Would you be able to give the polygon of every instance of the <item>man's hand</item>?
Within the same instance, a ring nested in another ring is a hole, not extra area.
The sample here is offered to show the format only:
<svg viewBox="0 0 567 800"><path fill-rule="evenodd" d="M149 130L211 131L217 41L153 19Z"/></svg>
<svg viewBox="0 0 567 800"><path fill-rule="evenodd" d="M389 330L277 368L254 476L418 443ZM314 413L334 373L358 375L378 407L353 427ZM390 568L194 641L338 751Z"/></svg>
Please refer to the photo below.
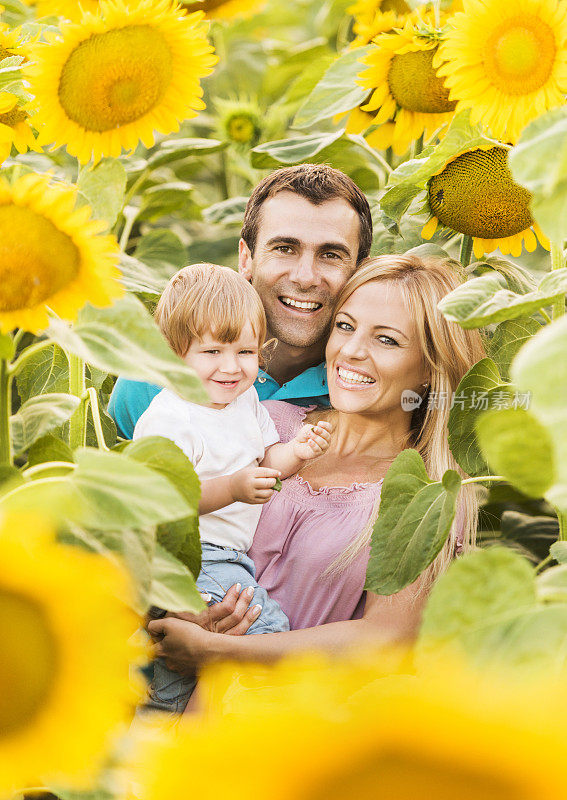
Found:
<svg viewBox="0 0 567 800"><path fill-rule="evenodd" d="M331 424L324 421L320 421L315 425L306 424L302 427L296 436L292 441L294 455L298 458L304 460L310 460L322 454L328 449L331 439Z"/></svg>
<svg viewBox="0 0 567 800"><path fill-rule="evenodd" d="M264 467L247 467L229 476L229 485L233 500L251 504L264 504L269 501L273 494L273 488L276 483L276 479L280 477L281 473L277 470Z"/></svg>

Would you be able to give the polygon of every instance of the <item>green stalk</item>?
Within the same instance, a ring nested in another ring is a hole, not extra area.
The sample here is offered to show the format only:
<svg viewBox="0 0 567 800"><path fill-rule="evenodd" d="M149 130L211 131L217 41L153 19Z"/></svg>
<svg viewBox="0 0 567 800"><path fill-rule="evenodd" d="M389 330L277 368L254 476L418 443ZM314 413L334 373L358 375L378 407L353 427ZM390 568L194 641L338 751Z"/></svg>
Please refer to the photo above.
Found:
<svg viewBox="0 0 567 800"><path fill-rule="evenodd" d="M495 481L506 481L506 478L502 476L492 476L480 476L466 479L462 480L462 485L472 484L479 483Z"/></svg>
<svg viewBox="0 0 567 800"><path fill-rule="evenodd" d="M0 465L5 466L13 466L13 460L10 425L11 407L11 378L9 370L9 364L7 360L3 358L0 361Z"/></svg>
<svg viewBox="0 0 567 800"><path fill-rule="evenodd" d="M103 431L97 393L95 387L90 387L87 391L87 398L86 403L87 407L90 405L98 446L102 451L108 451L109 449L106 444Z"/></svg>
<svg viewBox="0 0 567 800"><path fill-rule="evenodd" d="M471 260L472 251L473 247L473 240L471 236L463 234L461 244L460 254L459 259L463 267L467 267Z"/></svg>
<svg viewBox="0 0 567 800"><path fill-rule="evenodd" d="M556 511L559 523L559 532L558 541L567 541L567 513L563 512L556 508L555 511Z"/></svg>
<svg viewBox="0 0 567 800"><path fill-rule="evenodd" d="M563 245L551 244L551 270L562 269L565 265L563 249ZM552 316L555 321L557 319L565 314L565 298L561 297L553 303L553 309Z"/></svg>
<svg viewBox="0 0 567 800"><path fill-rule="evenodd" d="M81 399L81 403L77 410L73 415L70 420L69 443L72 450L85 445L86 433L86 415L87 409L84 400L84 396L86 391L85 372L85 363L81 358L73 354L69 354L69 393Z"/></svg>

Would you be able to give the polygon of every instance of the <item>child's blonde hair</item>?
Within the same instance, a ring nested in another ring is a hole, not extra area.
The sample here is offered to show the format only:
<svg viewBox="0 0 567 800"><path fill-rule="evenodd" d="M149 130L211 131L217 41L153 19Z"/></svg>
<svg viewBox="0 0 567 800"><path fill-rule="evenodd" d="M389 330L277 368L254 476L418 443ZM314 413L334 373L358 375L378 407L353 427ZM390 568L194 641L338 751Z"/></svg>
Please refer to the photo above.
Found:
<svg viewBox="0 0 567 800"><path fill-rule="evenodd" d="M201 340L208 331L218 342L229 343L238 339L247 321L251 324L261 348L266 337L266 316L259 296L250 284L237 272L227 267L206 263L199 263L182 268L170 279L157 305L154 316L157 323L173 350L181 357L185 356L193 340Z"/></svg>

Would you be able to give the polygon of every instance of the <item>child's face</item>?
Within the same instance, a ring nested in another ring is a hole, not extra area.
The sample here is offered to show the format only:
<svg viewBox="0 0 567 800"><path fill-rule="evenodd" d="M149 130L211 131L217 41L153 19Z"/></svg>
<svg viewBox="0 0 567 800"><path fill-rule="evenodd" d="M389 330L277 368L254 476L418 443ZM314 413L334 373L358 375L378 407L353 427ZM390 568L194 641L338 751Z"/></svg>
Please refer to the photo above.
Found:
<svg viewBox="0 0 567 800"><path fill-rule="evenodd" d="M223 408L252 386L257 376L259 365L259 343L250 323L246 322L237 341L230 343L216 341L208 331L201 340L193 340L184 358L185 362L197 373L210 397L212 408Z"/></svg>

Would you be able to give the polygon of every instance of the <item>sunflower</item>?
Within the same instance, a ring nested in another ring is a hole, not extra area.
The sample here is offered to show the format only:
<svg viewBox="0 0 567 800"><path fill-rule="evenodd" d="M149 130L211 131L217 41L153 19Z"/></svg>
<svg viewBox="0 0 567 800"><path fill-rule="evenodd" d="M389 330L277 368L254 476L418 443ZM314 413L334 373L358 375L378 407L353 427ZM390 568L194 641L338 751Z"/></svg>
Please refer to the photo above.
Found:
<svg viewBox="0 0 567 800"><path fill-rule="evenodd" d="M347 12L354 17L353 32L357 35L351 45L352 47L363 46L372 41L378 34L390 31L394 28L403 26L410 15L411 9L406 0L359 0L353 5L347 8Z"/></svg>
<svg viewBox="0 0 567 800"><path fill-rule="evenodd" d="M208 19L218 19L231 20L237 18L245 18L250 17L262 10L266 4L266 0L195 0L195 2L182 2L183 7L190 12L203 10Z"/></svg>
<svg viewBox="0 0 567 800"><path fill-rule="evenodd" d="M557 699L555 709L549 697L545 696L545 712L537 702L543 697L535 690L516 694L499 686L471 692L471 684L449 672L433 680L406 676L381 677L377 657L373 681L369 662L365 671L366 686L361 689L361 666L353 665L351 669L321 660L320 668L307 676L297 658L287 660L287 690L280 693L278 704L262 704L262 697L273 697L273 684L282 685L282 670L269 670L241 714L212 715L197 722L181 720L180 725L168 731L150 725L138 734L141 741L132 777L143 800L163 800L184 795L189 773L196 796L206 791L216 796L239 795L251 790L272 800L328 800L390 798L409 800L422 795L442 800L554 800L564 792L564 767L567 749L562 733L565 698ZM235 741L246 741L253 751L254 773L251 779L249 761L236 759L229 770L218 770L218 752L233 751ZM274 752L285 767L274 781ZM243 681L251 682L247 674L260 668L242 666Z"/></svg>
<svg viewBox="0 0 567 800"><path fill-rule="evenodd" d="M547 110L564 104L567 91L567 2L559 0L464 0L464 13L458 13L452 19L446 38L439 51L439 63L445 61L437 74L445 76L451 99L459 102L457 108L471 108L471 120L474 125L480 122L487 126L493 136L503 141L516 142L522 129L533 119Z"/></svg>
<svg viewBox="0 0 567 800"><path fill-rule="evenodd" d="M37 119L41 143L54 143L55 147L66 145L68 152L86 163L92 156L96 162L103 156L119 157L122 149L133 150L141 139L147 148L153 145L155 131L167 134L178 130L180 121L195 116L204 106L199 79L209 74L217 60L206 37L206 26L202 21L202 13L186 15L172 0L142 0L131 6L124 0L100 0L100 15L85 14L81 23L63 23L60 35L53 35L48 43L37 44L34 50L35 62L26 69L38 110Z"/></svg>
<svg viewBox="0 0 567 800"><path fill-rule="evenodd" d="M439 223L453 230L473 237L473 250L477 258L498 249L505 255L521 256L522 242L529 253L536 249L538 238L543 247L549 250L549 242L537 224L533 221L529 207L531 197L528 191L514 182L507 165L507 149L499 146L466 151L445 164L442 170L430 179L428 185L428 200L431 217L422 232L422 237L428 240L432 237Z"/></svg>
<svg viewBox="0 0 567 800"><path fill-rule="evenodd" d="M119 251L115 237L100 234L106 227L104 222L92 220L90 206L75 208L76 186L50 185L49 177L31 173L18 179L11 185L4 179L0 178L0 330L7 332L17 327L36 333L48 327L48 310L68 320L75 319L79 309L88 301L97 306L107 306L123 294L117 266Z"/></svg>
<svg viewBox="0 0 567 800"><path fill-rule="evenodd" d="M124 574L106 558L73 547L57 544L52 532L41 518L24 514L10 514L0 520L0 607L4 628L0 643L0 787L7 796L19 788L52 780L85 788L100 766L109 738L121 723L128 722L139 694L129 676L129 666L139 660L139 648L131 638L140 622L126 604L130 590Z"/></svg>
<svg viewBox="0 0 567 800"><path fill-rule="evenodd" d="M262 112L257 103L250 99L241 98L234 100L217 98L215 102L219 121L218 128L220 136L227 139L237 145L253 146L258 143L263 128L262 117Z"/></svg>
<svg viewBox="0 0 567 800"><path fill-rule="evenodd" d="M360 61L369 68L360 73L356 82L363 87L372 91L369 101L361 107L363 111L376 112L373 123L379 125L391 121L395 124L392 130L391 144L396 154L403 154L412 142L423 134L430 135L451 121L456 104L449 100L449 94L441 78L437 76L433 63L438 44L434 36L418 33L414 25L409 20L402 30L389 34L382 34L377 37L369 53Z"/></svg>
<svg viewBox="0 0 567 800"><path fill-rule="evenodd" d="M42 150L37 144L29 120L29 114L24 109L18 97L8 92L0 92L0 165L10 156L12 144L19 153L25 153L29 149L37 151Z"/></svg>

